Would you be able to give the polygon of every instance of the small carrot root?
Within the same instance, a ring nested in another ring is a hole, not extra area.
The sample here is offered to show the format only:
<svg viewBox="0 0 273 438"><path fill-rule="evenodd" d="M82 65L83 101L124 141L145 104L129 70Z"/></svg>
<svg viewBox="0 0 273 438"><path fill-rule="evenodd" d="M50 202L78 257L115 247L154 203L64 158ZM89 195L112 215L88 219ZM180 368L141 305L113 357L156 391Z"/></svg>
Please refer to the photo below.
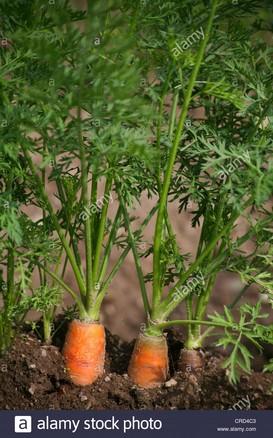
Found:
<svg viewBox="0 0 273 438"><path fill-rule="evenodd" d="M149 336L141 334L136 342L128 369L128 374L134 383L144 388L154 388L159 386L166 381L169 369L168 360L168 348L166 338L163 336Z"/></svg>
<svg viewBox="0 0 273 438"><path fill-rule="evenodd" d="M203 368L203 358L201 353L197 350L192 349L192 350L183 349L181 352L179 360L178 367L181 371L186 372L192 374L199 374L202 372Z"/></svg>
<svg viewBox="0 0 273 438"><path fill-rule="evenodd" d="M105 330L103 325L99 323L95 323L83 322L78 320L74 320L70 323L66 338L63 353L67 369L72 382L77 385L84 386L92 384L96 379L102 375L104 371L105 353Z"/></svg>

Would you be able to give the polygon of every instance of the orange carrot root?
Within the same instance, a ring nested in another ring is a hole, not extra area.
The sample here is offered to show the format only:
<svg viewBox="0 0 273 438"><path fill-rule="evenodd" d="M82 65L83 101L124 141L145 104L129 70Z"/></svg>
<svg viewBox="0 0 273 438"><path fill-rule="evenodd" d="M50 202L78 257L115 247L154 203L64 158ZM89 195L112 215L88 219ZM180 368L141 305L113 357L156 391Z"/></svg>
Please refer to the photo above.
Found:
<svg viewBox="0 0 273 438"><path fill-rule="evenodd" d="M95 380L103 374L105 357L105 330L102 324L96 323L83 322L78 320L73 320L70 324L66 337L63 353L67 369L72 382L77 385L83 386L92 384Z"/></svg>
<svg viewBox="0 0 273 438"><path fill-rule="evenodd" d="M186 372L191 374L194 373L198 373L202 372L203 366L203 358L201 353L197 350L191 350L183 349L181 352L178 366L181 371Z"/></svg>
<svg viewBox="0 0 273 438"><path fill-rule="evenodd" d="M144 388L154 388L159 386L166 381L168 374L169 367L168 366L168 350L166 338L163 336L155 337L157 336L149 336L141 334L136 342L129 366L128 373L133 382Z"/></svg>

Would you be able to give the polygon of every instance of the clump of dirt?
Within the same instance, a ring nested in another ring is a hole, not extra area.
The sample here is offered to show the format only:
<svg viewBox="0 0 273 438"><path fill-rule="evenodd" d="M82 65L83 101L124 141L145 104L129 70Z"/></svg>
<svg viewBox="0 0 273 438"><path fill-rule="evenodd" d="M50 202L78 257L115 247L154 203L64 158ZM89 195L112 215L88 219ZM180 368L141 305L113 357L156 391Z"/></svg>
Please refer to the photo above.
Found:
<svg viewBox="0 0 273 438"><path fill-rule="evenodd" d="M73 385L68 378L60 349L61 345L57 346L45 346L32 334L22 334L17 337L12 348L8 354L0 360L0 409L68 409L95 410L112 409L116 410L141 409L241 409L273 409L273 374L264 374L255 372L250 376L243 375L237 387L232 386L229 382L226 373L220 366L224 358L222 352L207 349L204 353L204 361L205 365L202 377L184 372L177 371L177 365L182 344L179 334L173 331L168 333L168 339L170 354L170 378L161 388L150 390L142 390L134 385L126 373L130 356L133 348L133 343L128 344L107 332L107 357L105 375L93 385L83 388Z"/></svg>

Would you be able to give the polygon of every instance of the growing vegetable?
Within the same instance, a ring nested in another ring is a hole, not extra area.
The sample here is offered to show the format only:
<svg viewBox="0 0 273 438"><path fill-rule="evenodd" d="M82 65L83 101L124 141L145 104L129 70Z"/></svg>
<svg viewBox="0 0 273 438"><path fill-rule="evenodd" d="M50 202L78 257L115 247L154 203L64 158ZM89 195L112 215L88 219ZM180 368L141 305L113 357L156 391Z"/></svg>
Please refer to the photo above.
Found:
<svg viewBox="0 0 273 438"><path fill-rule="evenodd" d="M94 381L103 374L104 369L105 351L105 331L102 324L74 320L70 325L64 348L64 356L72 379L75 384L82 385L87 385Z"/></svg>
<svg viewBox="0 0 273 438"><path fill-rule="evenodd" d="M168 375L168 371L169 367L168 362L168 351L166 339L160 336L147 336L144 334L140 334L134 348L132 359L130 363L128 372L133 381L146 388L153 388L158 386L165 381Z"/></svg>
<svg viewBox="0 0 273 438"><path fill-rule="evenodd" d="M77 307L79 320L72 321L65 341L64 354L72 382L81 385L91 384L103 372L105 351L105 335L103 325L99 322L101 306L113 279L128 253L129 248L120 230L123 224L121 210L118 205L111 213L109 207L115 199L114 191L117 184L121 186L127 202L132 202L139 193L139 182L133 177L143 160L147 162L153 158L146 145L149 132L146 128L150 116L144 99L138 97L137 92L140 82L140 62L131 49L134 38L130 27L132 22L116 13L120 6L115 2L88 2L87 11L73 10L66 1L59 2L54 7L45 9L37 0L28 9L30 16L25 22L21 9L18 13L23 23L25 37L21 39L21 25L15 19L7 23L6 34L12 38L12 46L6 55L3 67L18 86L13 96L18 114L18 135L13 146L23 155L26 166L26 172L35 197L35 202L42 213L42 219L55 250L54 265L45 254L36 261L40 271L43 285L57 286L71 295ZM46 338L50 339L51 335L48 330L54 314L54 304L44 312L44 323ZM109 262L112 250L116 244L120 249L119 257L111 268ZM72 288L65 277L67 266L72 270L75 282ZM80 254L81 243L84 248L84 258ZM81 29L73 24L80 20Z"/></svg>
<svg viewBox="0 0 273 438"><path fill-rule="evenodd" d="M161 154L161 164L155 176L159 197L153 245L144 255L153 254L153 273L144 279L138 243L132 234L129 218L125 206L123 212L138 273L147 321L146 327L132 355L129 373L134 382L146 388L165 382L168 368L167 362L159 378L157 359L153 361L154 339L164 343L164 329L173 325L187 326L187 335L180 362L183 369L194 372L202 368L202 359L199 352L207 336L212 335L215 328L224 330L223 336L218 334L217 345L230 348L232 352L224 364L233 383L239 379L239 369L250 373L252 355L242 341L246 339L260 349L261 341L272 342L272 325L265 332L257 321L266 317L259 300L254 306L241 305L239 323L231 312L251 285L256 283L272 302L272 208L268 202L272 195L272 157L271 124L272 92L270 84L272 77L272 49L258 32L267 27L258 2L252 2L252 12L238 3L234 19L234 8L224 2L210 1L209 16L202 2L185 2L173 8L159 8L158 21L150 19L156 6L146 6L137 23L142 36L140 50L148 46L148 36L156 42L149 50L154 62L154 70L157 75L157 88L153 87L153 96L157 91L159 96L157 100L158 116L156 146ZM185 209L192 220L192 227L200 227L200 237L196 255L187 256L179 249L179 240L175 235L168 213L168 200L178 200L180 213ZM221 270L236 273L242 281L242 290L221 314L207 315L207 308L217 277ZM183 301L187 316L185 320L167 320ZM193 26L197 29L203 28L204 38L185 38L193 34ZM247 221L247 231L236 235L238 221ZM148 297L145 282L151 279L153 284L152 301ZM196 108L205 115L196 120L188 114ZM159 52L169 63L164 69L159 61ZM177 41L184 41L183 50L177 53ZM171 111L166 111L166 99L173 101ZM253 243L253 251L246 251L245 242ZM254 12L260 17L256 22L251 18ZM238 26L241 30L240 39L236 38ZM202 334L201 326L208 327ZM150 354L145 353L150 343Z"/></svg>
<svg viewBox="0 0 273 438"><path fill-rule="evenodd" d="M87 1L86 10L76 10L65 0L46 5L38 0L30 2L14 1L12 5L4 0L0 5L1 27L5 42L0 44L1 137L0 142L0 200L1 266L0 287L3 303L0 313L1 352L8 348L16 330L30 308L42 312L45 343L51 343L55 311L66 291L74 301L77 315L70 324L63 351L68 371L73 382L78 385L89 385L103 374L105 353L105 330L101 320L101 309L112 283L130 250L133 254L146 316L146 324L136 343L128 371L134 382L145 388L155 388L167 379L169 371L166 328L176 325L186 327L187 333L180 359L182 371L200 373L203 366L201 351L209 336L214 336L216 345L230 349L224 365L232 383L238 382L240 371L250 372L252 356L244 340L261 350L263 342L272 343L272 326L265 323L268 316L260 299L252 304L237 305L254 283L272 307L272 191L273 187L272 136L272 48L266 41L269 25L257 0L250 0L248 5L219 0L191 0L167 2L97 1ZM231 272L239 278L243 289L218 313L208 315L208 306L220 272ZM173 225L169 210L169 202L175 203L180 213L190 219L192 227L197 229L199 240L196 250L187 255L183 240ZM156 202L136 231L129 210L137 203L142 206L143 193ZM151 247L143 249L143 231L155 215L156 220ZM142 257L153 257L153 271L144 276ZM186 316L184 320L173 314L182 302ZM28 210L29 204L35 209L35 220ZM111 260L114 248L118 249L117 259ZM150 280L153 284L150 298L147 285ZM38 271L39 285L33 279ZM270 361L265 370L273 369Z"/></svg>

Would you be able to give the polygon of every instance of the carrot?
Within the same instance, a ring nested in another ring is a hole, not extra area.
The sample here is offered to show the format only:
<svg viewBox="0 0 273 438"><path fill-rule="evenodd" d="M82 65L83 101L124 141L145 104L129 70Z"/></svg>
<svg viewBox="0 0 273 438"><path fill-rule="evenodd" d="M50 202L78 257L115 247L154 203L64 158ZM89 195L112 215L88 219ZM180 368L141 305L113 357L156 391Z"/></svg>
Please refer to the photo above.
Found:
<svg viewBox="0 0 273 438"><path fill-rule="evenodd" d="M160 386L167 378L169 368L168 363L168 349L166 339L164 336L149 336L141 334L137 340L131 358L128 370L129 377L138 385L144 388L152 388Z"/></svg>
<svg viewBox="0 0 273 438"><path fill-rule="evenodd" d="M181 371L187 372L191 374L194 373L199 373L202 371L203 367L203 358L200 352L200 351L192 349L188 350L184 348L181 352L179 360L178 366Z"/></svg>
<svg viewBox="0 0 273 438"><path fill-rule="evenodd" d="M96 323L83 322L78 320L73 320L70 324L66 337L63 353L69 375L73 383L77 385L83 386L92 384L95 380L103 374L105 357L105 330L102 324Z"/></svg>

